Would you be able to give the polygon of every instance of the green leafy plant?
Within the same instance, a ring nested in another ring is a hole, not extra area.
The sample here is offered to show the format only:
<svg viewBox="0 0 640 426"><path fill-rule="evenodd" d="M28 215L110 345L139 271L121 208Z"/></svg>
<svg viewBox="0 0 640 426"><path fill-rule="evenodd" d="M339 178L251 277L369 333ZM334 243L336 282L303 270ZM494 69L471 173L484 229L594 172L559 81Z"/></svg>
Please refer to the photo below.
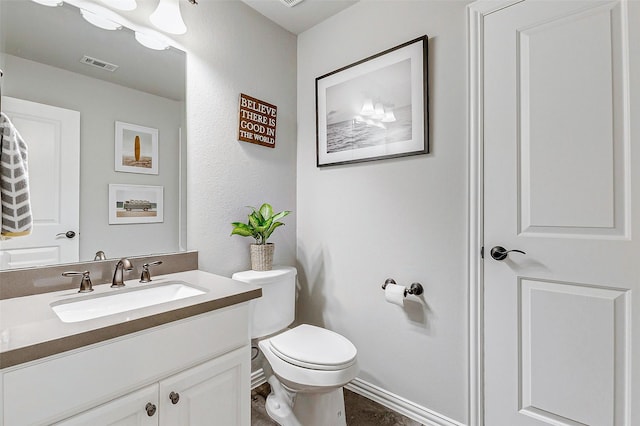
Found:
<svg viewBox="0 0 640 426"><path fill-rule="evenodd" d="M248 214L248 223L236 222L232 222L233 229L230 235L238 235L246 237L252 237L256 240L256 244L266 244L267 240L276 229L285 224L278 221L292 212L290 211L284 211L274 214L272 205L265 203L258 209L248 206L252 209L252 213Z"/></svg>

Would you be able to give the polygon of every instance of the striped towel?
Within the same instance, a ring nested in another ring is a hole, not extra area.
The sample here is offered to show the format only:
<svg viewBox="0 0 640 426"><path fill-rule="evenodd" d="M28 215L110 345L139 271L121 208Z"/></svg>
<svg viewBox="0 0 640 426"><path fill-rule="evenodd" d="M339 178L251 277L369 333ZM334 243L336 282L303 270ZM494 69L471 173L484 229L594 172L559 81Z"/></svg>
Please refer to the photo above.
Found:
<svg viewBox="0 0 640 426"><path fill-rule="evenodd" d="M27 158L27 146L17 130L6 115L0 112L0 137L1 145L0 168L0 191L2 218L0 230L0 236L4 238L28 235L31 231L32 225L32 218L29 194Z"/></svg>

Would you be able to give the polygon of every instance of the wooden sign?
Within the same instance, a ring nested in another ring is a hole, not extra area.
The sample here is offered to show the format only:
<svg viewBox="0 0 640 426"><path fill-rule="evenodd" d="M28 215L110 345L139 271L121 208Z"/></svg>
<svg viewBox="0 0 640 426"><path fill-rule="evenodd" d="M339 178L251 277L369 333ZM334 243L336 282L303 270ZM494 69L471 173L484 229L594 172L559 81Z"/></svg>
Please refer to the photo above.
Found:
<svg viewBox="0 0 640 426"><path fill-rule="evenodd" d="M240 94L239 121L239 129L238 140L248 142L274 148L276 140L276 127L277 107L270 104L244 94Z"/></svg>

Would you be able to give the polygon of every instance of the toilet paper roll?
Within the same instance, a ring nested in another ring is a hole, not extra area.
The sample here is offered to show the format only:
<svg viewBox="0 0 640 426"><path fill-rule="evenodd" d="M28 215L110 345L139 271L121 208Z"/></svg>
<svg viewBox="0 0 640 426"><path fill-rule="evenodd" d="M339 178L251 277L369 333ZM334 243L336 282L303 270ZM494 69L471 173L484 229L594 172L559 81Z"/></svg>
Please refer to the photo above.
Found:
<svg viewBox="0 0 640 426"><path fill-rule="evenodd" d="M388 284L385 289L385 298L387 302L400 306L404 306L405 292L405 287L400 285L396 285Z"/></svg>

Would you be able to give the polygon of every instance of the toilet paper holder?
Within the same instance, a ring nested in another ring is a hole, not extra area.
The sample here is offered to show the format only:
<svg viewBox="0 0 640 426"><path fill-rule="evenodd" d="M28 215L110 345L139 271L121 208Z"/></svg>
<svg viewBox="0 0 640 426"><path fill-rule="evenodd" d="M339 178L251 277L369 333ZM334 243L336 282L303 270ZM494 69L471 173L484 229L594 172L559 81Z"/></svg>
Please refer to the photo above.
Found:
<svg viewBox="0 0 640 426"><path fill-rule="evenodd" d="M415 282L410 285L410 287L405 289L404 294L405 297L409 294L418 296L422 294L424 290L422 285L419 283ZM392 285L397 285L396 281L392 278L388 278L382 286L382 290L386 289L387 285L391 284Z"/></svg>

